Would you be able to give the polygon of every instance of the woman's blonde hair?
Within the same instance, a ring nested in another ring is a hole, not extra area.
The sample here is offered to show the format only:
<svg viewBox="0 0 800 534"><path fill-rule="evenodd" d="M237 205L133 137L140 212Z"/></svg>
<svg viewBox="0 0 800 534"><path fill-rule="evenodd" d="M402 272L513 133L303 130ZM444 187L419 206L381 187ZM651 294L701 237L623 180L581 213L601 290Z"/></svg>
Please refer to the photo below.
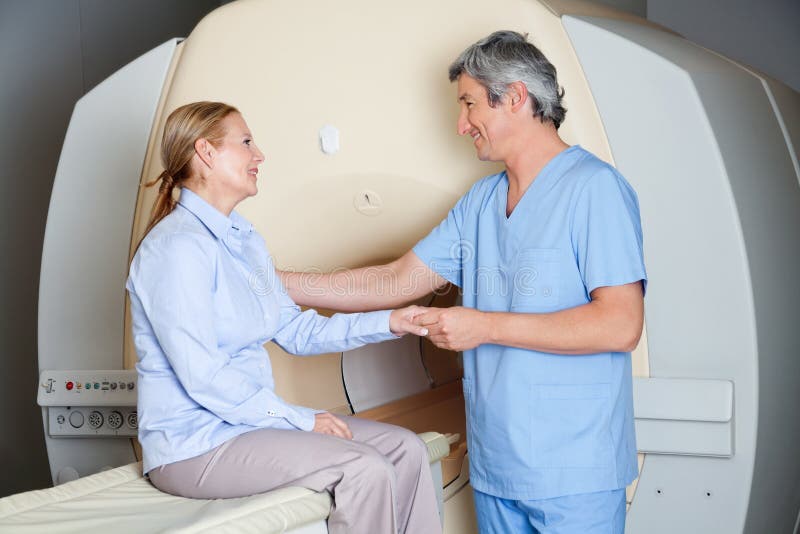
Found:
<svg viewBox="0 0 800 534"><path fill-rule="evenodd" d="M219 146L227 133L221 122L232 113L239 113L235 107L219 102L202 101L188 104L175 109L167 118L161 144L161 155L164 171L153 180L145 184L149 188L160 181L158 194L154 202L150 220L144 235L146 236L156 224L174 210L176 202L173 193L175 187L182 187L186 180L192 177L191 162L195 152L195 142L201 138L205 138L214 146Z"/></svg>

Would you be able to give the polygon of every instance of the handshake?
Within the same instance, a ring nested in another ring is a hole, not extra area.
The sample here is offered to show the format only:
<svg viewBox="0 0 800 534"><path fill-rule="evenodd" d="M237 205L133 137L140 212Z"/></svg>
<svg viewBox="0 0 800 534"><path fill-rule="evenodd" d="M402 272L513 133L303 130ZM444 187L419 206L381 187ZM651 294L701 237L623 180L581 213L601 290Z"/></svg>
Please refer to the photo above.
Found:
<svg viewBox="0 0 800 534"><path fill-rule="evenodd" d="M393 334L400 336L408 333L427 338L438 347L448 350L459 351L471 349L489 341L490 325L490 315L471 308L458 307L444 308L425 307L412 305L404 308L393 310L390 316L390 329Z"/></svg>

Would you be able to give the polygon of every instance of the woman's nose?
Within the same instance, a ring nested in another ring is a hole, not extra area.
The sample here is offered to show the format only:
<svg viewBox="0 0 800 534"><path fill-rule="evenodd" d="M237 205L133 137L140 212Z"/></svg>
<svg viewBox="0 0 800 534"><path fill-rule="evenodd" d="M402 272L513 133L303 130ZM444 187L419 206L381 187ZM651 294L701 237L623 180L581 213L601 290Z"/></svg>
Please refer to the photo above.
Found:
<svg viewBox="0 0 800 534"><path fill-rule="evenodd" d="M258 147L259 146L255 146L254 155L254 159L259 163L263 162L265 159L265 157L263 153Z"/></svg>

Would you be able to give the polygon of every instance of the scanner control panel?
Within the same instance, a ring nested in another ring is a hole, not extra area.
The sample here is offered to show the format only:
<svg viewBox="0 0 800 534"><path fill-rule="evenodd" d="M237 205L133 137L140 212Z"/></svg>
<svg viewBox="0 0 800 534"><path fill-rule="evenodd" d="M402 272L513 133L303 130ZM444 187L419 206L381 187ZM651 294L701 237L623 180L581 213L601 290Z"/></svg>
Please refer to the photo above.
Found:
<svg viewBox="0 0 800 534"><path fill-rule="evenodd" d="M138 430L138 418L136 409L137 395L137 374L135 370L51 370L41 372L37 398L38 404L46 410L49 435L53 437L136 437Z"/></svg>

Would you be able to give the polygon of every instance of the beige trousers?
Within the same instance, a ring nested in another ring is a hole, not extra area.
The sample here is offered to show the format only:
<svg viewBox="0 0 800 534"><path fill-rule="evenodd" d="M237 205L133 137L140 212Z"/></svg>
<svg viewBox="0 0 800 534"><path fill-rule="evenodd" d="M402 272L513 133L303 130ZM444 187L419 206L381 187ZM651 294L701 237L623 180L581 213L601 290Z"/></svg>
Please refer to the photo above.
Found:
<svg viewBox="0 0 800 534"><path fill-rule="evenodd" d="M440 534L441 528L426 447L414 433L396 426L350 417L343 417L353 433L353 440L298 430L261 429L243 434L202 455L156 468L149 472L150 481L160 490L175 495L192 498L231 498L251 495L289 486L301 486L316 491L328 490L333 496L334 504L328 520L329 534Z"/></svg>

